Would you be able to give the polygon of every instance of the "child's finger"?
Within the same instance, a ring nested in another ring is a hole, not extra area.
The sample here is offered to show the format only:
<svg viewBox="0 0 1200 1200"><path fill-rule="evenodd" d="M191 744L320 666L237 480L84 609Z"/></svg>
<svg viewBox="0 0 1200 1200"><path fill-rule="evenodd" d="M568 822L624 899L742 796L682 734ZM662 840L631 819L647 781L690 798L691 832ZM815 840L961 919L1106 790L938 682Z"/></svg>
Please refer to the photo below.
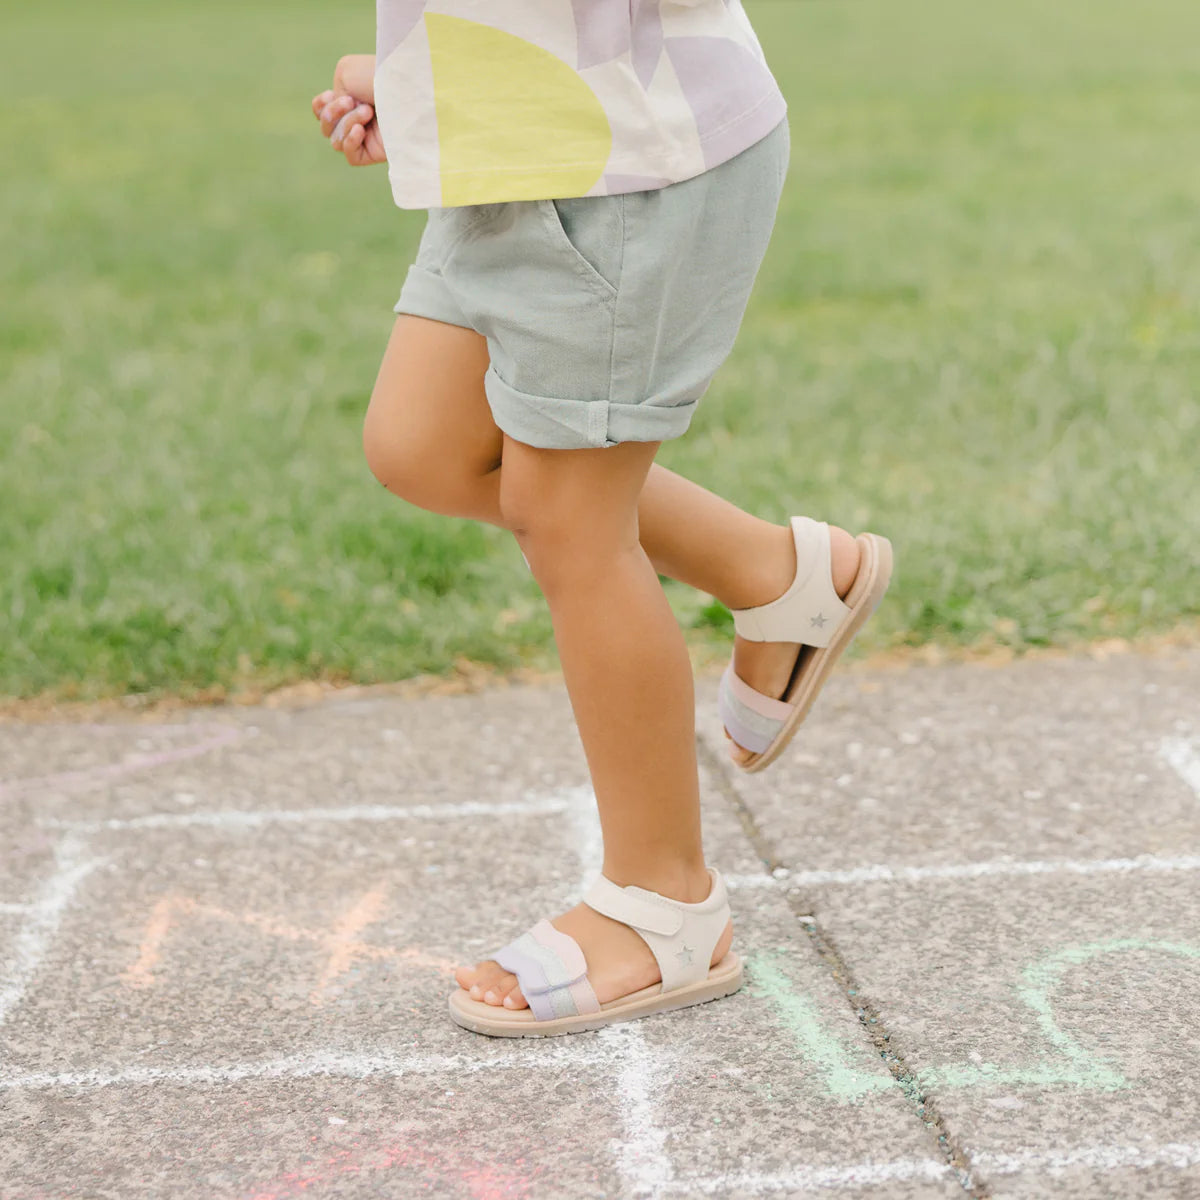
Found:
<svg viewBox="0 0 1200 1200"><path fill-rule="evenodd" d="M360 129L371 117L373 111L370 106L360 105L340 118L330 135L331 144L335 150L342 151L344 147L344 140L354 128Z"/></svg>
<svg viewBox="0 0 1200 1200"><path fill-rule="evenodd" d="M319 119L322 110L334 97L335 93L331 90L326 90L313 97L312 104L312 109L315 117Z"/></svg>
<svg viewBox="0 0 1200 1200"><path fill-rule="evenodd" d="M331 136L334 128L344 116L355 108L356 102L352 96L344 95L334 97L320 112L320 121L322 133L327 137Z"/></svg>
<svg viewBox="0 0 1200 1200"><path fill-rule="evenodd" d="M361 152L366 134L365 127L361 124L355 124L345 132L342 142L342 152L352 165L357 165L361 157Z"/></svg>

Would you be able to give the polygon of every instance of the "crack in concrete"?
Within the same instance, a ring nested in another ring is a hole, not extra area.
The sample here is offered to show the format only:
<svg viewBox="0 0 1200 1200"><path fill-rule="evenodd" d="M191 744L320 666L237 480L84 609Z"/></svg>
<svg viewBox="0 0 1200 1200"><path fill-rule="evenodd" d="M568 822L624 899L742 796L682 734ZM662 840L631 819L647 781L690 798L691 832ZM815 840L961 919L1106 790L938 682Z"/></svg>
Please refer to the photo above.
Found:
<svg viewBox="0 0 1200 1200"><path fill-rule="evenodd" d="M787 889L784 896L817 955L846 999L862 1028L925 1129L934 1135L938 1156L943 1159L966 1195L975 1200L991 1200L993 1193L986 1183L977 1177L969 1154L958 1137L952 1132L936 1101L924 1092L915 1073L908 1066L902 1053L891 1047L891 1035L879 1011L863 994L853 970L828 933L824 931L809 905L802 902L796 890ZM718 756L709 746L701 734L696 739L701 762L738 819L743 831L769 874L781 868L790 872L795 869L779 857L758 825L753 813L734 786Z"/></svg>

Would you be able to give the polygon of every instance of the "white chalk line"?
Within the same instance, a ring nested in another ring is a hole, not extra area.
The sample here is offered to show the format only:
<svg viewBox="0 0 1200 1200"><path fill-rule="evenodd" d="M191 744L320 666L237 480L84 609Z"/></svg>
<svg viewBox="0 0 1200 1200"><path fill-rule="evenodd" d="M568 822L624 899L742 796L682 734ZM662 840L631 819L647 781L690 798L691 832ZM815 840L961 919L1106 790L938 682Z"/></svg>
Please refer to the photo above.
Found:
<svg viewBox="0 0 1200 1200"><path fill-rule="evenodd" d="M1184 782L1188 784L1196 795L1200 799L1200 745L1196 740L1181 738L1165 738L1160 745L1159 753L1161 758L1172 767Z"/></svg>
<svg viewBox="0 0 1200 1200"><path fill-rule="evenodd" d="M10 946L7 960L0 964L0 1026L4 1023L11 1011L21 1002L29 983L41 965L66 910L82 880L104 861L98 858L85 858L85 844L78 838L68 837L60 843L55 852L56 870L43 885L36 899L28 906L27 919L18 930Z"/></svg>
<svg viewBox="0 0 1200 1200"><path fill-rule="evenodd" d="M674 1166L666 1151L667 1131L660 1123L657 1092L673 1076L669 1066L647 1043L643 1032L634 1022L607 1027L600 1032L601 1041L613 1048L619 1066L616 1086L624 1136L612 1139L611 1148L618 1169L633 1197L656 1197L669 1188L675 1176Z"/></svg>
<svg viewBox="0 0 1200 1200"><path fill-rule="evenodd" d="M947 1164L931 1159L905 1159L882 1162L824 1166L806 1165L774 1173L747 1172L711 1177L676 1178L661 1186L659 1191L725 1195L738 1191L754 1194L845 1189L916 1180L958 1179L957 1173ZM1106 1171L1163 1167L1181 1170L1200 1165L1200 1145L1171 1143L1155 1146L1087 1146L1064 1150L1032 1150L1003 1154L984 1151L970 1153L972 1169L983 1175L1003 1176L1031 1172L1058 1174L1073 1170Z"/></svg>
<svg viewBox="0 0 1200 1200"><path fill-rule="evenodd" d="M371 805L290 810L221 810L209 812L154 813L132 818L113 818L90 821L48 818L37 821L39 826L85 833L195 827L226 829L260 828L275 824L376 822L411 820L449 820L462 818L552 814L570 811L573 803L569 797L550 796L511 802L489 803L473 801L438 805L420 804L405 806Z"/></svg>
<svg viewBox="0 0 1200 1200"><path fill-rule="evenodd" d="M892 1182L919 1180L935 1181L944 1178L958 1178L947 1164L929 1160L895 1160L877 1163L867 1162L843 1165L817 1166L802 1166L776 1173L743 1172L713 1177L683 1177L674 1179L659 1188L661 1193L677 1192L727 1195L737 1192L756 1194L793 1191L813 1191L886 1184Z"/></svg>
<svg viewBox="0 0 1200 1200"><path fill-rule="evenodd" d="M82 833L124 832L197 827L224 830L259 829L274 825L466 819L470 818L567 814L573 827L582 873L580 892L598 867L603 848L591 788L579 787L541 797L529 797L519 801L490 803L472 801L444 804L370 805L282 810L221 810L205 812L150 813L138 817L91 820L43 818L36 823L42 827ZM847 869L777 870L773 873L733 873L724 878L731 889L796 888L878 882L917 883L928 880L1015 877L1058 874L1081 875L1142 872L1161 873L1200 870L1200 854L1171 856L1144 854L1138 856L1091 860L1062 859L989 861L921 866L873 864ZM24 912L32 906L0 905L0 912Z"/></svg>
<svg viewBox="0 0 1200 1200"><path fill-rule="evenodd" d="M670 1078L671 1070L648 1045L643 1032L635 1023L606 1027L597 1032L596 1039L607 1050L608 1061L616 1067L616 1085L623 1136L611 1140L610 1148L616 1167L631 1196L638 1198L660 1196L664 1185L674 1177L674 1167L665 1149L668 1132L660 1124L654 1082ZM595 798L590 786L573 789L569 820L580 868L577 891L581 897L602 866L603 840Z"/></svg>
<svg viewBox="0 0 1200 1200"><path fill-rule="evenodd" d="M1094 860L1046 860L1024 861L999 860L970 863L923 866L895 866L879 864L840 870L777 871L774 875L758 874L729 876L727 881L731 887L798 887L878 882L915 883L927 880L1056 874L1086 875L1110 873L1200 871L1200 855L1168 856L1142 855L1137 857Z"/></svg>
<svg viewBox="0 0 1200 1200"><path fill-rule="evenodd" d="M1038 1151L1032 1150L1009 1154L982 1152L971 1154L973 1165L981 1171L993 1174L1016 1174L1029 1169L1056 1173L1082 1168L1105 1171L1110 1170L1163 1166L1181 1170L1200 1165L1200 1144L1167 1143L1156 1146L1118 1146L1096 1145L1067 1150Z"/></svg>
<svg viewBox="0 0 1200 1200"><path fill-rule="evenodd" d="M74 1089L94 1090L112 1087L211 1085L263 1080L323 1077L358 1080L382 1076L397 1078L502 1069L553 1070L576 1067L615 1065L612 1052L597 1043L538 1046L535 1050L523 1039L517 1052L486 1055L406 1055L381 1053L358 1055L322 1051L257 1062L183 1067L132 1066L110 1070L95 1069L69 1072L23 1072L0 1075L0 1091Z"/></svg>

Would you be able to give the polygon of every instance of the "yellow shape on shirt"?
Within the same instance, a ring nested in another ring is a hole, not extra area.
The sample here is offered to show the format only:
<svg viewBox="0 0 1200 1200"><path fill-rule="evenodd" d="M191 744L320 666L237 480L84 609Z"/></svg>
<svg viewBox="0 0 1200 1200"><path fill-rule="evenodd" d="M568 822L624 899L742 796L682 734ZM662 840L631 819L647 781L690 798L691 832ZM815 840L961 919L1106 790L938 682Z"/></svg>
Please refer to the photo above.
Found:
<svg viewBox="0 0 1200 1200"><path fill-rule="evenodd" d="M599 180L611 153L613 131L597 95L571 66L546 50L526 40L482 24L449 15L427 12L424 17L432 61L443 206L585 195Z"/></svg>

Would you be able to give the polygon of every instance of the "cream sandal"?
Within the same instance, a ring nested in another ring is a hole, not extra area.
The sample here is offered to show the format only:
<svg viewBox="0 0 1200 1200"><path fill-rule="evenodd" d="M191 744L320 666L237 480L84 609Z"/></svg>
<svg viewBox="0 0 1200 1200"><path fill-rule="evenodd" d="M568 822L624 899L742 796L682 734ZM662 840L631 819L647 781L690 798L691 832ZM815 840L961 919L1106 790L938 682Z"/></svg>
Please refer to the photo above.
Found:
<svg viewBox="0 0 1200 1200"><path fill-rule="evenodd" d="M735 743L753 754L739 767L748 772L758 772L778 757L806 717L835 664L882 599L890 581L893 561L890 541L869 532L856 539L862 553L857 577L843 602L832 583L830 530L827 524L804 517L792 517L791 522L798 565L794 582L784 595L767 605L733 612L736 634L753 642L798 643L801 648L791 680L782 700L763 695L736 675L731 662L721 680L718 705L722 722Z"/></svg>
<svg viewBox="0 0 1200 1200"><path fill-rule="evenodd" d="M577 941L543 920L491 957L516 977L529 1009L509 1010L472 999L461 987L449 996L450 1018L466 1029L491 1036L536 1037L574 1033L717 999L739 990L743 975L741 958L730 950L715 967L708 964L731 915L724 881L715 869L709 868L712 884L709 897L690 905L635 886L621 887L601 875L582 899L595 910L636 930L652 950L662 974L661 982L601 1005L587 977L587 962Z"/></svg>

